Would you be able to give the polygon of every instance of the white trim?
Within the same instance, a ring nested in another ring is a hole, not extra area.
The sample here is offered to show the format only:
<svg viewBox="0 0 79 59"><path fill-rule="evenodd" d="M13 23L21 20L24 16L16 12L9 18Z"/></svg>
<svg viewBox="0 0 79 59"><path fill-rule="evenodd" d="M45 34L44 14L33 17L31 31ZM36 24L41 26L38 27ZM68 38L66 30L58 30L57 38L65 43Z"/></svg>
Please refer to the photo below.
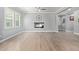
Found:
<svg viewBox="0 0 79 59"><path fill-rule="evenodd" d="M55 12L57 14L62 12L64 10L68 9L70 7L63 7L59 9Z"/></svg>
<svg viewBox="0 0 79 59"><path fill-rule="evenodd" d="M76 33L73 34L78 35L79 35L79 33L74 32Z"/></svg>
<svg viewBox="0 0 79 59"><path fill-rule="evenodd" d="M72 31L66 30L66 32L74 32Z"/></svg>
<svg viewBox="0 0 79 59"><path fill-rule="evenodd" d="M21 33L23 33L21 32L23 31L19 32L6 38L1 40L0 43L1 43L17 35Z"/></svg>
<svg viewBox="0 0 79 59"><path fill-rule="evenodd" d="M54 12L25 12L25 14L30 13L56 13Z"/></svg>
<svg viewBox="0 0 79 59"><path fill-rule="evenodd" d="M27 13L58 13L70 7L62 7L60 8L54 12L32 12L34 11L28 12L30 11L26 12L22 12L26 14ZM21 9L21 8L20 7L20 9Z"/></svg>
<svg viewBox="0 0 79 59"><path fill-rule="evenodd" d="M57 31L22 31L25 32L59 32Z"/></svg>

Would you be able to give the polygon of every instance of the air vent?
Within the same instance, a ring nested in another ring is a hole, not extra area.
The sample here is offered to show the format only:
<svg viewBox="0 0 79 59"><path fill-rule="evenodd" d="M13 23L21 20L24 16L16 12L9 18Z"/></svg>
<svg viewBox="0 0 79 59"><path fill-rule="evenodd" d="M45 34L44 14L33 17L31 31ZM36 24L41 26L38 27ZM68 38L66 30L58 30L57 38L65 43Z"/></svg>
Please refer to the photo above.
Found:
<svg viewBox="0 0 79 59"><path fill-rule="evenodd" d="M45 9L40 9L43 10L47 10Z"/></svg>

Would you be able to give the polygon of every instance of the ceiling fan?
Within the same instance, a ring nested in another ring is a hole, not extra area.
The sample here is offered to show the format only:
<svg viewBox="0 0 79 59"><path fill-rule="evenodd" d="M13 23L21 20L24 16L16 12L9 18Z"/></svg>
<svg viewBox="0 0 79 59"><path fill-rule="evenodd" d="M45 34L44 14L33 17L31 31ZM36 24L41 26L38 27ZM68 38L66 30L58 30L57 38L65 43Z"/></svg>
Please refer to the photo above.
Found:
<svg viewBox="0 0 79 59"><path fill-rule="evenodd" d="M45 8L37 7L35 7L38 11L39 12L42 10L47 10Z"/></svg>

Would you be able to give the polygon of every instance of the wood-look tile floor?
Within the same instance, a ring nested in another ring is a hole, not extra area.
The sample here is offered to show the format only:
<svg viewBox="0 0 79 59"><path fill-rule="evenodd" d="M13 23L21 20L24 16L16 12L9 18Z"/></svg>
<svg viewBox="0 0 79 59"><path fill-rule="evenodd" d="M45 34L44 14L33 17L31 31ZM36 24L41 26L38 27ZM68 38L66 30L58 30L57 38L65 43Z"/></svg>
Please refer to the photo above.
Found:
<svg viewBox="0 0 79 59"><path fill-rule="evenodd" d="M79 51L79 36L75 35L71 33L59 32L60 33L50 32L24 32L26 33L22 33L10 39L9 39L6 41L2 43L0 43L0 51Z"/></svg>

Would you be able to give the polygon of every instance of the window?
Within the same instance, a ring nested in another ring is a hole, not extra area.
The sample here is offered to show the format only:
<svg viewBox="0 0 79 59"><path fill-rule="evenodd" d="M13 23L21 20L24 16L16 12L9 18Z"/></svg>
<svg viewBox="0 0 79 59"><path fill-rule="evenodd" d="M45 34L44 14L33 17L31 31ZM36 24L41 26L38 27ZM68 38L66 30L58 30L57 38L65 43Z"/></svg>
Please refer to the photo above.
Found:
<svg viewBox="0 0 79 59"><path fill-rule="evenodd" d="M17 12L9 8L5 8L5 29L6 29L19 28L21 25L21 17L20 13Z"/></svg>
<svg viewBox="0 0 79 59"><path fill-rule="evenodd" d="M19 26L21 27L22 26L22 22L23 22L21 18L21 13L19 16Z"/></svg>
<svg viewBox="0 0 79 59"><path fill-rule="evenodd" d="M20 14L16 12L15 15L15 27L20 27Z"/></svg>
<svg viewBox="0 0 79 59"><path fill-rule="evenodd" d="M13 23L14 17L14 13L11 9L7 8L5 10L5 29L9 29L13 28Z"/></svg>

